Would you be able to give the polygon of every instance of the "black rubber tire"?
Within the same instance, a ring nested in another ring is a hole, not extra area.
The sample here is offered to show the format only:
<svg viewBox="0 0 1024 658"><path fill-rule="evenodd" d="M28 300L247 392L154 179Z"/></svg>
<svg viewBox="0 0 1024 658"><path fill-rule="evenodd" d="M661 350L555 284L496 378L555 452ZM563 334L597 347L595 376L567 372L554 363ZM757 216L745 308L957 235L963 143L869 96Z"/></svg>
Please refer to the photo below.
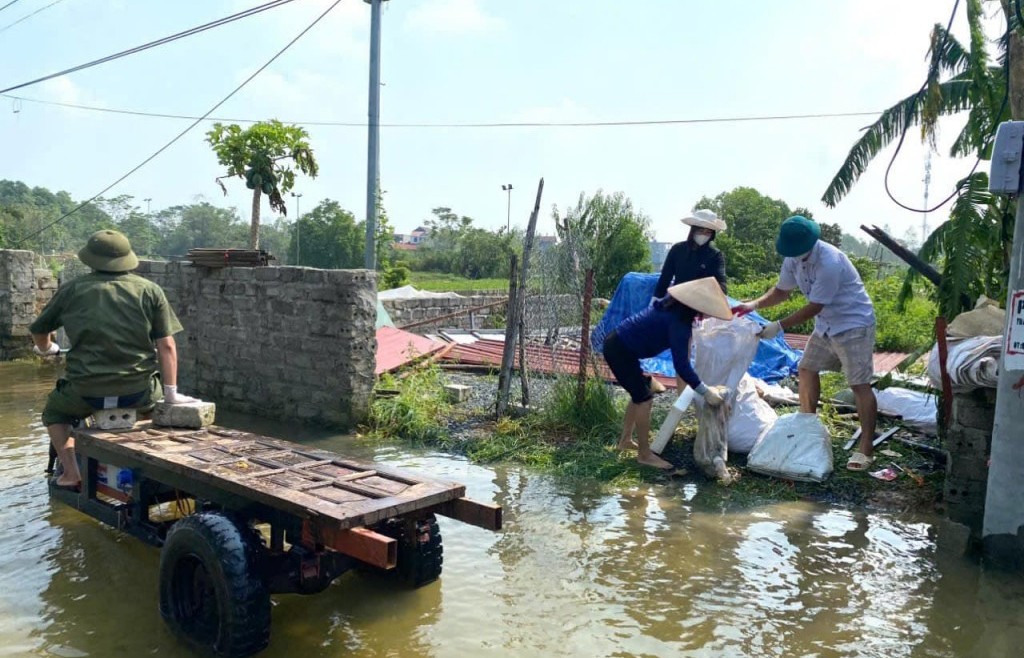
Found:
<svg viewBox="0 0 1024 658"><path fill-rule="evenodd" d="M254 534L244 525L220 513L205 512L180 519L169 531L160 557L160 612L165 621L175 633L191 644L230 658L241 658L255 654L268 646L270 634L271 608L269 592L256 567L259 549Z"/></svg>
<svg viewBox="0 0 1024 658"><path fill-rule="evenodd" d="M431 514L414 521L399 518L389 519L371 528L376 532L394 538L398 541L398 551L396 568L389 570L374 568L363 569L363 571L394 579L412 588L418 588L433 582L441 576L443 562L443 547L441 533L435 516Z"/></svg>

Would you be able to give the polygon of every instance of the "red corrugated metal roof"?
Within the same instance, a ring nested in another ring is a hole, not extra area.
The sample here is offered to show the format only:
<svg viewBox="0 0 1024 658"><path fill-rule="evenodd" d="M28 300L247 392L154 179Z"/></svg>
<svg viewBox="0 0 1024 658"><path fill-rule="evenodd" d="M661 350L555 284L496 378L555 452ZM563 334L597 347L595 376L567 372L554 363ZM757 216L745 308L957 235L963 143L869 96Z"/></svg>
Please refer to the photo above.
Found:
<svg viewBox="0 0 1024 658"><path fill-rule="evenodd" d="M555 350L541 346L527 345L526 350L527 365L530 370L552 374L575 374L579 372L580 351L575 350L559 349ZM445 362L469 365L500 367L504 343L498 341L483 340L470 344L457 344L440 359ZM599 354L590 362L595 365L601 377L607 381L616 381ZM675 379L659 375L653 376L668 388L675 388ZM513 367L519 367L519 355L517 350Z"/></svg>
<svg viewBox="0 0 1024 658"><path fill-rule="evenodd" d="M543 346L528 345L526 349L528 367L532 370L552 374L576 374L579 369L579 351L567 349L554 350ZM440 360L449 363L459 363L467 365L500 367L504 343L499 341L481 340L471 344L455 344ZM892 352L881 352L874 355L874 371L879 374L888 373L906 358L907 354ZM809 336L796 334L785 334L786 341L792 348L802 350L806 345ZM614 377L599 354L598 354L592 363L596 364L599 373L606 381L614 381ZM661 375L651 375L668 388L675 388L676 384L675 378ZM519 366L518 350L515 357L515 367Z"/></svg>
<svg viewBox="0 0 1024 658"><path fill-rule="evenodd" d="M393 370L424 355L435 352L445 347L445 343L433 340L393 327L383 326L376 330L377 345L375 375Z"/></svg>

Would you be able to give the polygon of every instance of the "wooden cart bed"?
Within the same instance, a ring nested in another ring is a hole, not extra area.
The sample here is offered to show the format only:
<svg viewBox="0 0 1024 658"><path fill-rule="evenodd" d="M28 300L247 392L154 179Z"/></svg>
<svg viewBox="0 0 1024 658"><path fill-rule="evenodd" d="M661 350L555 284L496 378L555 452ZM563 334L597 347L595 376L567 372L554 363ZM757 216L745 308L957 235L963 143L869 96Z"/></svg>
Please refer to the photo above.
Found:
<svg viewBox="0 0 1024 658"><path fill-rule="evenodd" d="M253 502L301 518L313 519L339 530L371 525L379 521L418 510L437 507L440 512L460 518L473 511L457 509L471 502L474 508L479 504L464 498L464 485L429 478L352 459L334 453L260 435L213 426L200 430L155 427L143 422L130 430L79 429L75 431L78 452L102 462L109 462L128 469L143 469L153 478L175 486L182 481L202 490L213 491ZM475 522L470 518L461 519L476 525L500 526L500 515L497 521Z"/></svg>

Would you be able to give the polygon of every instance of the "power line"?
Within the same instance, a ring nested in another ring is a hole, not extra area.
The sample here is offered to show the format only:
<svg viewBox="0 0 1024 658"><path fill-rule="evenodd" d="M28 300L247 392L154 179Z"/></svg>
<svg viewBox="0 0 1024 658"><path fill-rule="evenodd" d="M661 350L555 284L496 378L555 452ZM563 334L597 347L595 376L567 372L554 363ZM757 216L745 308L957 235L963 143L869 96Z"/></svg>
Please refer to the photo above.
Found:
<svg viewBox="0 0 1024 658"><path fill-rule="evenodd" d="M43 227L18 240L15 244L17 246L57 224L95 200L128 178L162 153L184 136L204 120L218 108L240 91L289 49L333 10L343 0L335 0L331 5L267 61L201 116L195 119L191 124L152 154L125 174L87 200Z"/></svg>
<svg viewBox="0 0 1024 658"><path fill-rule="evenodd" d="M870 116L878 116L878 111L868 112L819 113L811 114L743 116L682 119L644 120L553 122L486 122L464 123L381 123L380 127L399 128L509 128L532 127L600 127L726 123L783 120L797 120ZM238 123L257 123L259 119L220 117L199 117L188 115L142 111L67 103L24 97L0 92L4 97L20 101L89 111L155 118L182 120L199 120ZM284 122L312 126L355 127L366 128L366 122L318 121L289 121Z"/></svg>
<svg viewBox="0 0 1024 658"><path fill-rule="evenodd" d="M2 6L0 6L0 11L2 11L6 9L14 4L20 0L10 0L10 2L8 2Z"/></svg>
<svg viewBox="0 0 1024 658"><path fill-rule="evenodd" d="M19 19L1 28L0 29L0 33L1 33L28 19L53 6L63 1L64 0L54 0L54 1ZM3 7L6 8L18 0L13 0Z"/></svg>
<svg viewBox="0 0 1024 658"><path fill-rule="evenodd" d="M294 0L274 0L266 3L166 37L159 39L98 59L0 90L0 94L30 86L44 81L89 68L156 47L212 29L289 3Z"/></svg>

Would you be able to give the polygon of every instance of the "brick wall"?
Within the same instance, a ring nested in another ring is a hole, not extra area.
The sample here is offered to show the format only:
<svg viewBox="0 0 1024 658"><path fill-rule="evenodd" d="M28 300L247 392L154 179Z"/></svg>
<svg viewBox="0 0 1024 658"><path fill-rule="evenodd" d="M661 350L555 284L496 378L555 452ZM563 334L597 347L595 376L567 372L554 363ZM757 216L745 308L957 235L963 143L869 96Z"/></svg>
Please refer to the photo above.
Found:
<svg viewBox="0 0 1024 658"><path fill-rule="evenodd" d="M30 354L32 346L28 326L52 297L57 287L57 282L48 269L36 266L36 256L32 251L16 250L0 250L0 360L10 360Z"/></svg>
<svg viewBox="0 0 1024 658"><path fill-rule="evenodd" d="M349 428L366 418L374 381L376 298L375 273L362 270L322 270L293 267L224 268L220 269L195 268L188 264L143 261L136 272L162 286L186 330L176 337L179 351L179 384L184 393L193 393L231 409L262 416Z"/></svg>
<svg viewBox="0 0 1024 658"><path fill-rule="evenodd" d="M952 416L942 436L944 447L948 451L947 470L944 488L944 498L947 518L970 527L973 538L980 538L984 513L988 474L987 463L990 453L995 410L996 389L980 389L967 393L955 393L952 406Z"/></svg>
<svg viewBox="0 0 1024 658"><path fill-rule="evenodd" d="M506 304L497 304L489 308L472 312L472 328L469 310L508 299L506 292L453 298L435 298L384 300L383 304L396 327L416 324L411 330L419 333L446 328L475 329L504 327L507 310ZM568 295L528 296L526 317L531 328L548 328L560 325L579 325L581 299Z"/></svg>

